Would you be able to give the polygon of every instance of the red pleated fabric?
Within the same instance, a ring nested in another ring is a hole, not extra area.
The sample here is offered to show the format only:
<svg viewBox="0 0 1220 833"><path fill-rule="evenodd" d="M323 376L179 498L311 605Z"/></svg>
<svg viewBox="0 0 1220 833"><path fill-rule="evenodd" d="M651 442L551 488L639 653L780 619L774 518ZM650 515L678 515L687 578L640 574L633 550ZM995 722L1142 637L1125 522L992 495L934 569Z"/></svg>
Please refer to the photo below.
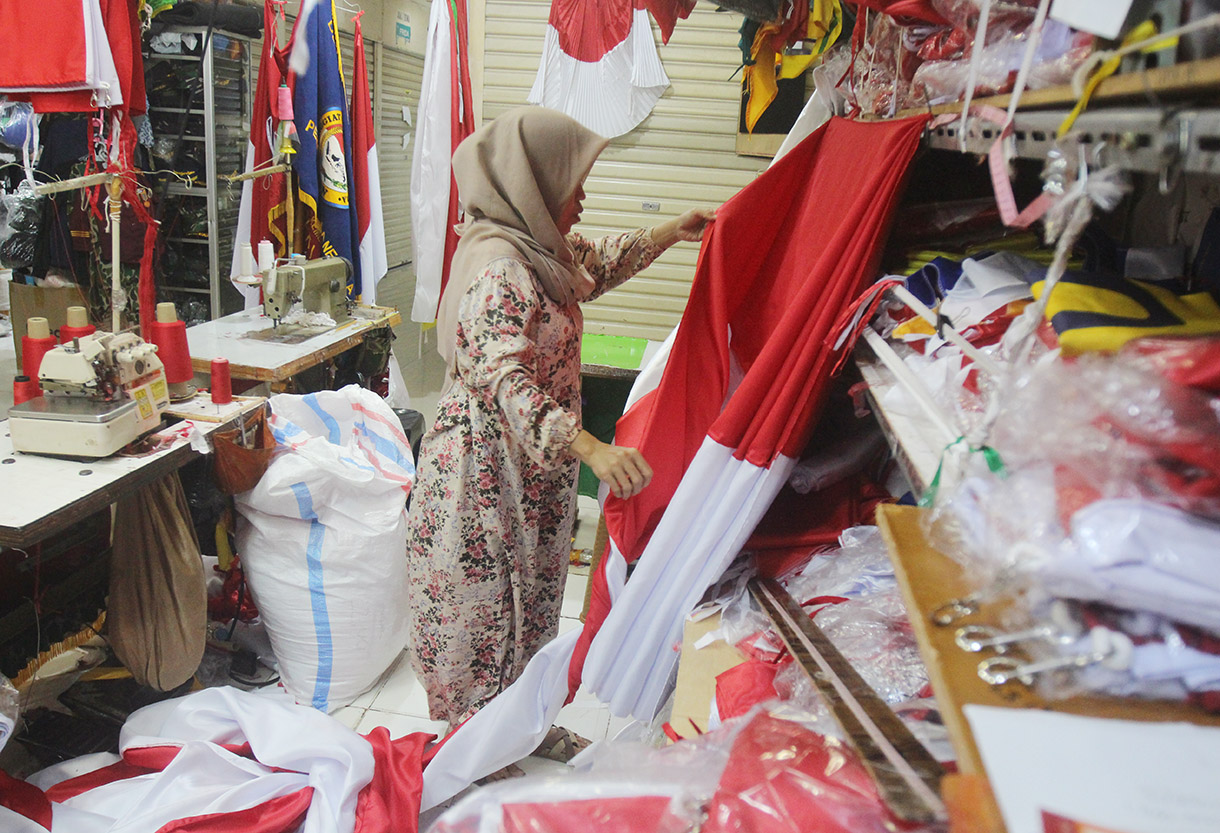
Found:
<svg viewBox="0 0 1220 833"><path fill-rule="evenodd" d="M795 456L804 448L824 402L838 354L825 343L837 319L874 275L894 209L927 118L884 122L829 121L721 207L703 242L690 297L659 387L624 414L616 427L616 443L638 448L655 472L649 488L627 501L609 497L603 508L610 537L629 563L643 552L693 457L706 438L732 449L737 459L768 468L778 455ZM569 680L576 690L587 649L610 607L603 569L595 574L589 615L573 660ZM736 389L729 391L732 365L745 373Z"/></svg>

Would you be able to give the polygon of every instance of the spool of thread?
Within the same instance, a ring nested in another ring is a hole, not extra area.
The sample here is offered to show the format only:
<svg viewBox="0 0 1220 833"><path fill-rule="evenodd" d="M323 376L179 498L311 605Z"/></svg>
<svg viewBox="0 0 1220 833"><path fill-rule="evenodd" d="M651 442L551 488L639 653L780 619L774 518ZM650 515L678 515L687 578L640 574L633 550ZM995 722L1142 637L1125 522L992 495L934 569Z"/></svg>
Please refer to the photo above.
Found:
<svg viewBox="0 0 1220 833"><path fill-rule="evenodd" d="M22 374L33 380L39 379L39 370L43 356L57 345L55 337L51 335L48 320L44 317L32 317L27 319L27 334L22 337Z"/></svg>
<svg viewBox="0 0 1220 833"><path fill-rule="evenodd" d="M229 361L224 358L214 358L211 362L211 399L214 404L220 405L232 402L232 393Z"/></svg>
<svg viewBox="0 0 1220 833"><path fill-rule="evenodd" d="M268 270L274 268L275 257L273 243L268 240L261 240L258 245L258 266L259 272L264 273Z"/></svg>
<svg viewBox="0 0 1220 833"><path fill-rule="evenodd" d="M89 323L86 309L82 306L67 307L66 316L66 324L60 328L60 343L70 343L75 338L83 337L94 333L97 329Z"/></svg>
<svg viewBox="0 0 1220 833"><path fill-rule="evenodd" d="M176 319L176 310L172 302L157 303L156 314L156 321L151 324L151 341L158 347L158 355L165 367L166 379L170 385L190 381L193 377L185 323Z"/></svg>
<svg viewBox="0 0 1220 833"><path fill-rule="evenodd" d="M41 389L38 380L25 375L19 375L15 377L13 385L13 401L14 405L22 403L34 398L41 396Z"/></svg>
<svg viewBox="0 0 1220 833"><path fill-rule="evenodd" d="M252 246L248 243L240 243L239 264L239 277L247 277L255 274L254 255Z"/></svg>
<svg viewBox="0 0 1220 833"><path fill-rule="evenodd" d="M279 121L290 121L294 120L293 107L293 99L291 91L286 84L281 84L277 91L277 111L276 115Z"/></svg>

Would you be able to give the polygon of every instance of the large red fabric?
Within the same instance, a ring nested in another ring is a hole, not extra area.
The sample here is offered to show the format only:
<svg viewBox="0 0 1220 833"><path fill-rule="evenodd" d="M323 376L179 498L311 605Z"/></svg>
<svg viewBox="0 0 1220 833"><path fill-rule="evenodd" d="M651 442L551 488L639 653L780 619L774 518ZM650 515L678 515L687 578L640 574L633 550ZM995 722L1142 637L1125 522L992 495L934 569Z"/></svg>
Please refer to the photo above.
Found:
<svg viewBox="0 0 1220 833"><path fill-rule="evenodd" d="M272 143L278 121L286 115L278 112L278 92L281 82L293 87L293 75L283 72L291 46L281 49L278 44L275 7L271 0L265 0L264 9L263 42L254 97L249 138L253 152L253 171L270 165L273 155ZM256 252L260 240L273 240L277 257L289 255L288 233L286 225L287 176L281 173L259 178L251 189L250 229L248 238L235 240L235 246L248 242Z"/></svg>
<svg viewBox="0 0 1220 833"><path fill-rule="evenodd" d="M636 8L642 7L647 9L660 28L663 44L667 44L669 41L678 19L687 19L695 7L695 0L636 0Z"/></svg>
<svg viewBox="0 0 1220 833"><path fill-rule="evenodd" d="M0 806L13 811L50 830L53 813L52 805L43 791L34 786L15 778L0 770Z"/></svg>
<svg viewBox="0 0 1220 833"><path fill-rule="evenodd" d="M392 740L385 727L376 727L366 738L372 746L375 763L373 779L361 792L358 800L354 833L413 833L417 830L423 785L424 747L436 738L434 734L414 733Z"/></svg>
<svg viewBox="0 0 1220 833"><path fill-rule="evenodd" d="M626 501L609 496L603 508L610 537L628 563L640 556L697 450L708 437L755 466L769 467L779 454L794 458L805 446L828 391L836 354L825 342L839 316L873 277L905 176L927 121L925 117L885 122L855 122L834 117L722 206L704 238L689 301L659 386L633 406L616 424L616 443L638 448L655 472L648 489ZM604 566L594 575L590 611L572 661L569 680L575 692L589 644L610 609ZM736 364L745 374L737 388L730 392L731 367Z"/></svg>
<svg viewBox="0 0 1220 833"><path fill-rule="evenodd" d="M86 23L81 2L62 2L47 4L28 2L0 2L0 55L5 56L0 63L0 88L63 87L83 84L86 80Z"/></svg>
<svg viewBox="0 0 1220 833"><path fill-rule="evenodd" d="M938 12L930 0L856 0L856 5L862 9L867 8L895 17L946 26L950 23Z"/></svg>
<svg viewBox="0 0 1220 833"><path fill-rule="evenodd" d="M633 12L633 0L552 0L548 23L557 33L560 47L564 53L580 61L595 63L615 47L626 39L631 27Z"/></svg>
<svg viewBox="0 0 1220 833"><path fill-rule="evenodd" d="M353 84L353 93L351 111L353 156L352 163L355 183L354 194L354 204L357 214L357 241L363 241L369 227L371 216L369 190L368 153L376 141L369 94L370 88L367 71L364 42L361 25L357 18L355 25Z"/></svg>
<svg viewBox="0 0 1220 833"><path fill-rule="evenodd" d="M107 38L119 81L124 110L131 115L140 115L146 111L143 62L139 30L138 0L101 0L101 10ZM92 90L75 90L71 91L31 93L27 96L37 113L60 112L91 112L97 109Z"/></svg>

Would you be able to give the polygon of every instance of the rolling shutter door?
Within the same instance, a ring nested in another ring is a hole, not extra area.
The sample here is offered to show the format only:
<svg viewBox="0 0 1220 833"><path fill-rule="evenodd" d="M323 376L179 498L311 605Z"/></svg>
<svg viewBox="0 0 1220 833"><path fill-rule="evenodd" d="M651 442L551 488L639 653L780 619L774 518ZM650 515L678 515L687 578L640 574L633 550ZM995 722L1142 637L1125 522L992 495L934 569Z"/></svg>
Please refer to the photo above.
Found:
<svg viewBox="0 0 1220 833"><path fill-rule="evenodd" d="M679 20L669 44L657 48L672 85L645 121L629 134L613 140L594 167L586 184L587 197L579 231L589 238L657 224L692 207L718 206L755 178L769 160L736 155L735 146L741 95L738 40L740 14L716 12L714 4L701 0L688 20ZM695 245L684 244L674 247L627 284L583 307L587 332L663 339L679 321L689 293L698 252ZM538 68L550 5L549 0L487 0L482 114L485 121L526 102ZM645 204L660 205L657 211L644 210ZM654 41L660 45L660 36L654 24Z"/></svg>

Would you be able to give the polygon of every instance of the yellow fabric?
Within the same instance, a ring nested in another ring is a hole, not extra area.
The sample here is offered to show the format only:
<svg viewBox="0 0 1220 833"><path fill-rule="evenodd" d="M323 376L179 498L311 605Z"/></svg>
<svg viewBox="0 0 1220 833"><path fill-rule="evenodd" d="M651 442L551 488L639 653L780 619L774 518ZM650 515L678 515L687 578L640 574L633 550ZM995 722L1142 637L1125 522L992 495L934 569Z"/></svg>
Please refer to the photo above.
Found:
<svg viewBox="0 0 1220 833"><path fill-rule="evenodd" d="M751 58L754 63L745 67L744 76L747 92L746 123L748 132L752 132L759 119L778 95L777 79L789 79L799 77L838 37L842 28L841 0L812 0L805 39L816 43L811 54L778 55L771 46L772 39L781 29L780 23L772 22L761 25L757 30L751 50Z"/></svg>
<svg viewBox="0 0 1220 833"><path fill-rule="evenodd" d="M1180 295L1158 284L1128 279L1116 279L1113 288L1103 288L1074 282L1066 275L1055 287L1047 304L1045 315L1055 328L1064 355L1073 355L1092 351L1113 352L1134 338L1150 336L1220 334L1220 305L1209 292ZM1080 326L1063 314L1099 314L1117 319L1094 326ZM1154 313L1133 295L1146 294L1154 305L1160 305L1161 318L1170 320L1155 324ZM1040 298L1046 283L1041 281L1032 286L1035 298Z"/></svg>
<svg viewBox="0 0 1220 833"><path fill-rule="evenodd" d="M1088 79L1081 97L1072 110L1058 128L1057 136L1062 137L1070 130L1078 116L1086 108L1091 96L1099 84L1118 70L1122 60L1121 55L1104 60ZM1127 46L1152 37L1157 33L1157 25L1151 20L1147 20L1131 31L1123 41L1122 46ZM1155 51L1164 48L1168 39L1163 39L1144 48L1143 52Z"/></svg>

